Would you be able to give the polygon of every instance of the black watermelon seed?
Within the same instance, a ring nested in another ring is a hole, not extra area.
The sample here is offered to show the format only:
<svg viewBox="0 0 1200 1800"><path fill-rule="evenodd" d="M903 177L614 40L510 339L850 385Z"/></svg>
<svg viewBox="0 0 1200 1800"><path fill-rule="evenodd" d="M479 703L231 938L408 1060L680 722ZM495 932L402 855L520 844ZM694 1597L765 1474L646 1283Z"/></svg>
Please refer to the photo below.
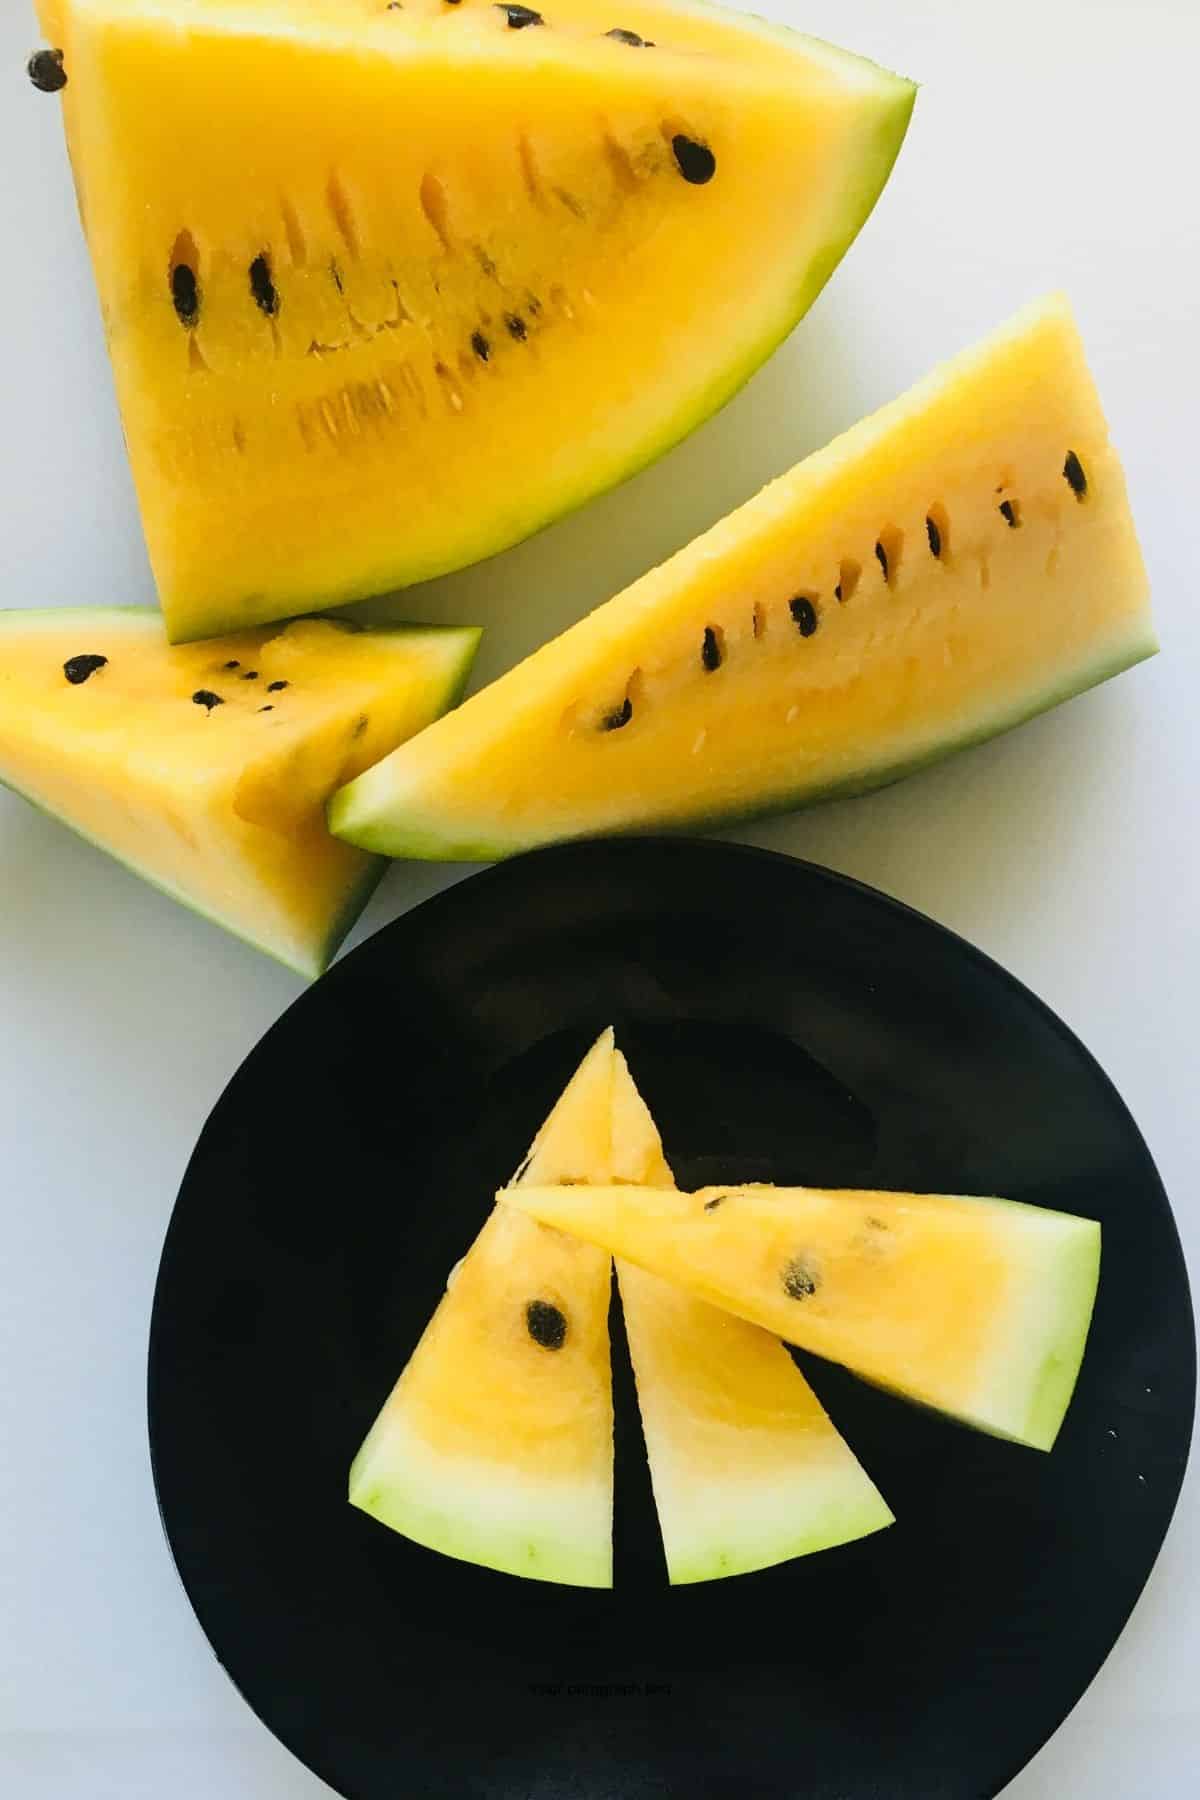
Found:
<svg viewBox="0 0 1200 1800"><path fill-rule="evenodd" d="M186 327L193 327L198 321L200 309L199 287L195 271L186 263L178 263L171 272L170 281L173 305L180 320Z"/></svg>
<svg viewBox="0 0 1200 1800"><path fill-rule="evenodd" d="M632 47L653 47L636 32L623 28L614 28L607 31L605 35L609 38Z"/></svg>
<svg viewBox="0 0 1200 1800"><path fill-rule="evenodd" d="M386 10L403 10L402 0L388 0L388 4Z"/></svg>
<svg viewBox="0 0 1200 1800"><path fill-rule="evenodd" d="M601 722L601 728L606 731L612 731L620 729L631 721L633 710L631 700L627 695L620 708L606 715Z"/></svg>
<svg viewBox="0 0 1200 1800"><path fill-rule="evenodd" d="M790 601L789 606L790 613L802 636L809 637L818 630L819 616L812 599L806 596L797 596Z"/></svg>
<svg viewBox="0 0 1200 1800"><path fill-rule="evenodd" d="M254 258L249 268L249 278L251 291L257 305L267 317L274 317L279 309L279 297L272 278L269 261L265 253Z"/></svg>
<svg viewBox="0 0 1200 1800"><path fill-rule="evenodd" d="M268 684L267 692L277 692L282 691L289 686L288 680L279 679Z"/></svg>
<svg viewBox="0 0 1200 1800"><path fill-rule="evenodd" d="M1073 450L1069 450L1063 466L1063 474L1071 489L1078 499L1082 500L1086 495L1088 488L1087 478L1077 455Z"/></svg>
<svg viewBox="0 0 1200 1800"><path fill-rule="evenodd" d="M480 331L476 330L471 336L471 347L478 359L485 363L489 360L491 352L491 345L485 335Z"/></svg>
<svg viewBox="0 0 1200 1800"><path fill-rule="evenodd" d="M236 659L231 659L224 664L224 669L228 671L237 670L240 666L240 662Z"/></svg>
<svg viewBox="0 0 1200 1800"><path fill-rule="evenodd" d="M256 670L251 670L243 673L241 679L245 681L255 681L259 679L259 672Z"/></svg>
<svg viewBox="0 0 1200 1800"><path fill-rule="evenodd" d="M82 685L98 670L107 665L108 658L101 654L81 654L72 657L63 664L63 671L67 681L72 685Z"/></svg>
<svg viewBox="0 0 1200 1800"><path fill-rule="evenodd" d="M796 1257L785 1264L781 1274L782 1284L785 1292L791 1299L802 1300L810 1297L816 1292L818 1285L818 1278L811 1265L804 1258Z"/></svg>
<svg viewBox="0 0 1200 1800"><path fill-rule="evenodd" d="M889 565L887 551L881 540L877 541L875 547L875 554L880 565L885 581L889 579Z"/></svg>
<svg viewBox="0 0 1200 1800"><path fill-rule="evenodd" d="M67 83L68 78L64 66L64 53L62 49L43 48L36 51L29 57L26 67L29 79L39 91L52 94L61 91Z"/></svg>
<svg viewBox="0 0 1200 1800"><path fill-rule="evenodd" d="M262 706L257 710L261 713L273 711L274 707L269 703Z"/></svg>
<svg viewBox="0 0 1200 1800"><path fill-rule="evenodd" d="M223 698L210 690L200 689L192 694L192 703L205 707L209 713L215 707L224 703Z"/></svg>
<svg viewBox="0 0 1200 1800"><path fill-rule="evenodd" d="M843 592L841 583L839 582L835 587L834 592L835 600L840 603L843 598Z"/></svg>
<svg viewBox="0 0 1200 1800"><path fill-rule="evenodd" d="M711 180L716 170L716 159L710 148L682 134L675 134L671 140L672 150L681 175L689 184L702 185Z"/></svg>
<svg viewBox="0 0 1200 1800"><path fill-rule="evenodd" d="M717 1209L729 1197L724 1194L718 1194L705 1202L703 1208L704 1212L711 1212Z"/></svg>
<svg viewBox="0 0 1200 1800"><path fill-rule="evenodd" d="M509 29L518 30L545 24L542 15L529 7L519 4L500 4L495 8L505 14Z"/></svg>
<svg viewBox="0 0 1200 1800"><path fill-rule="evenodd" d="M711 627L706 627L703 639L701 658L704 669L708 672L714 672L720 668L723 659L721 645L716 631Z"/></svg>
<svg viewBox="0 0 1200 1800"><path fill-rule="evenodd" d="M505 314L505 323L510 336L519 342L524 341L527 337L527 327L523 319L517 313Z"/></svg>
<svg viewBox="0 0 1200 1800"><path fill-rule="evenodd" d="M1010 500L1006 499L1000 503L998 510L1010 528L1015 528L1018 522L1016 513L1013 504Z"/></svg>
<svg viewBox="0 0 1200 1800"><path fill-rule="evenodd" d="M932 555L936 558L940 558L942 549L942 542L941 533L936 521L932 516L927 516L926 524L929 546Z"/></svg>
<svg viewBox="0 0 1200 1800"><path fill-rule="evenodd" d="M567 1321L565 1315L557 1306L542 1300L534 1300L527 1304L525 1315L527 1328L530 1336L540 1347L550 1350L560 1350L565 1342L567 1334Z"/></svg>

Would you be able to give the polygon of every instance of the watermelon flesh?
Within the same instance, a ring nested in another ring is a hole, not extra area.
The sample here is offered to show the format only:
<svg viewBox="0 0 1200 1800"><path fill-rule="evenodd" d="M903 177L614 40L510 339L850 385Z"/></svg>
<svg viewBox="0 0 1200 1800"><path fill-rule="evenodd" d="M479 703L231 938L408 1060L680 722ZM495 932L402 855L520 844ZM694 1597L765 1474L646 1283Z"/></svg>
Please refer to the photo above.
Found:
<svg viewBox="0 0 1200 1800"><path fill-rule="evenodd" d="M726 820L870 788L1011 726L1154 652L1146 579L1119 466L1069 308L1055 296L1029 308L985 341L785 475L715 527L335 796L330 819L339 836L394 856L492 858L567 837Z"/></svg>
<svg viewBox="0 0 1200 1800"><path fill-rule="evenodd" d="M572 1585L604 1587L612 1584L613 1430L608 1318L612 1262L608 1254L497 1205L466 1255L352 1466L350 1503L411 1539L449 1555L509 1573ZM516 1180L608 1179L614 1039L606 1030L584 1059L537 1137Z"/></svg>
<svg viewBox="0 0 1200 1800"><path fill-rule="evenodd" d="M561 0L542 15L489 4L370 0L38 0L44 34L65 56L64 118L153 568L172 639L194 639L392 589L467 564L514 542L657 456L727 399L808 309L872 208L904 138L914 86L846 53L736 14L663 0Z"/></svg>
<svg viewBox="0 0 1200 1800"><path fill-rule="evenodd" d="M657 1187L530 1187L506 1196L508 1203L549 1225L573 1232L718 1306L903 1395L986 1431L1047 1451L1055 1441L1075 1385L1086 1342L1099 1275L1100 1226L1093 1221L1001 1199L751 1186L715 1188L684 1195Z"/></svg>
<svg viewBox="0 0 1200 1800"><path fill-rule="evenodd" d="M435 717L460 694L479 640L477 630L406 627L361 630L328 620L301 621L174 649L165 642L160 615L152 609L85 608L0 612L0 779L167 892L308 977L324 970L386 865L331 838L324 824L324 804L332 788Z"/></svg>

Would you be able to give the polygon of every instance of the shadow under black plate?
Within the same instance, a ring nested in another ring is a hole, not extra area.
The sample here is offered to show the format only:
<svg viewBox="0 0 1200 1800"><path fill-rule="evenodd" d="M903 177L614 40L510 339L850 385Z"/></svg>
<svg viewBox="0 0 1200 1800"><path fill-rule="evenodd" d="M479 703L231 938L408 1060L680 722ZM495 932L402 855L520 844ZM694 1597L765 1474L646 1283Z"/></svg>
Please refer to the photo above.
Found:
<svg viewBox="0 0 1200 1800"><path fill-rule="evenodd" d="M788 859L715 843L635 841L550 850L468 879L382 931L301 997L248 1058L205 1125L183 1184L164 1251L151 1332L149 1404L154 1470L166 1532L187 1591L218 1656L251 1705L287 1746L351 1800L988 1800L1016 1773L1076 1702L1114 1643L1153 1565L1182 1482L1194 1407L1196 1339L1174 1220L1144 1143L1113 1087L1073 1035L1011 976L932 922L840 876ZM898 1516L897 1526L860 1543L734 1581L668 1588L620 1328L617 1324L617 1586L611 1593L558 1588L459 1565L393 1535L346 1504L347 1466L464 1251L588 1043L612 1021L683 1185L741 1179L1001 1194L1102 1219L1105 1268L1076 1401L1051 1456L979 1437L806 1359L805 1369Z"/></svg>

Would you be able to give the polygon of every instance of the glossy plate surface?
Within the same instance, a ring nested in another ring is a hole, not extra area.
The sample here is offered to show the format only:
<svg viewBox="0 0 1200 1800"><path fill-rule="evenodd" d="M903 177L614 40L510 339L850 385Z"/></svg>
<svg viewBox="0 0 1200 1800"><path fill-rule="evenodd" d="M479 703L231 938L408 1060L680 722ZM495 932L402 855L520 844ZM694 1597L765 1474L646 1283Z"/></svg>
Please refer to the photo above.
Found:
<svg viewBox="0 0 1200 1800"><path fill-rule="evenodd" d="M997 1793L1056 1728L1110 1651L1152 1566L1179 1493L1195 1405L1195 1337L1186 1277L1171 1211L1143 1141L1111 1083L1064 1025L1002 969L929 920L847 879L790 859L719 843L645 840L554 849L471 877L384 929L306 993L266 1036L230 1084L202 1133L181 1190L162 1259L150 1345L149 1421L160 1508L185 1588L219 1659L269 1728L348 1800L986 1800ZM748 1577L673 1590L667 1586L623 1338L614 1320L617 1439L616 1584L612 1593L556 1588L461 1565L396 1537L346 1504L349 1462L491 1202L593 1036L612 1022L682 1185L745 1179L999 1194L1101 1218L1105 1235L1100 1297L1079 1387L1055 1452L1047 1456L987 1439L890 1398L811 1358L802 1365L898 1516L898 1525L860 1543Z"/></svg>

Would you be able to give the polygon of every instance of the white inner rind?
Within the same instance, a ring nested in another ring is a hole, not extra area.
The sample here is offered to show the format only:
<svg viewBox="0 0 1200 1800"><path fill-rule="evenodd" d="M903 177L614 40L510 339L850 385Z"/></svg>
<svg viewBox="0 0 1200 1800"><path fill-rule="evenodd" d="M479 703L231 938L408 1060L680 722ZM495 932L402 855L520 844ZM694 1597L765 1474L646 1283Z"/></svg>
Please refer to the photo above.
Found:
<svg viewBox="0 0 1200 1800"><path fill-rule="evenodd" d="M1075 1386L1088 1336L1099 1276L1102 1232L1097 1223L1011 1202L995 1202L1003 1223L1011 1225L1010 1301L1005 1317L997 1319L990 1365L981 1366L977 1391L968 1416L985 1429L1047 1451L1053 1445Z"/></svg>
<svg viewBox="0 0 1200 1800"><path fill-rule="evenodd" d="M510 1464L490 1470L473 1458L442 1456L411 1431L401 1411L385 1412L372 1430L351 1470L350 1502L415 1541L448 1555L517 1575L580 1586L611 1586L612 1486L590 1480L548 1477L536 1468L523 1471Z"/></svg>

